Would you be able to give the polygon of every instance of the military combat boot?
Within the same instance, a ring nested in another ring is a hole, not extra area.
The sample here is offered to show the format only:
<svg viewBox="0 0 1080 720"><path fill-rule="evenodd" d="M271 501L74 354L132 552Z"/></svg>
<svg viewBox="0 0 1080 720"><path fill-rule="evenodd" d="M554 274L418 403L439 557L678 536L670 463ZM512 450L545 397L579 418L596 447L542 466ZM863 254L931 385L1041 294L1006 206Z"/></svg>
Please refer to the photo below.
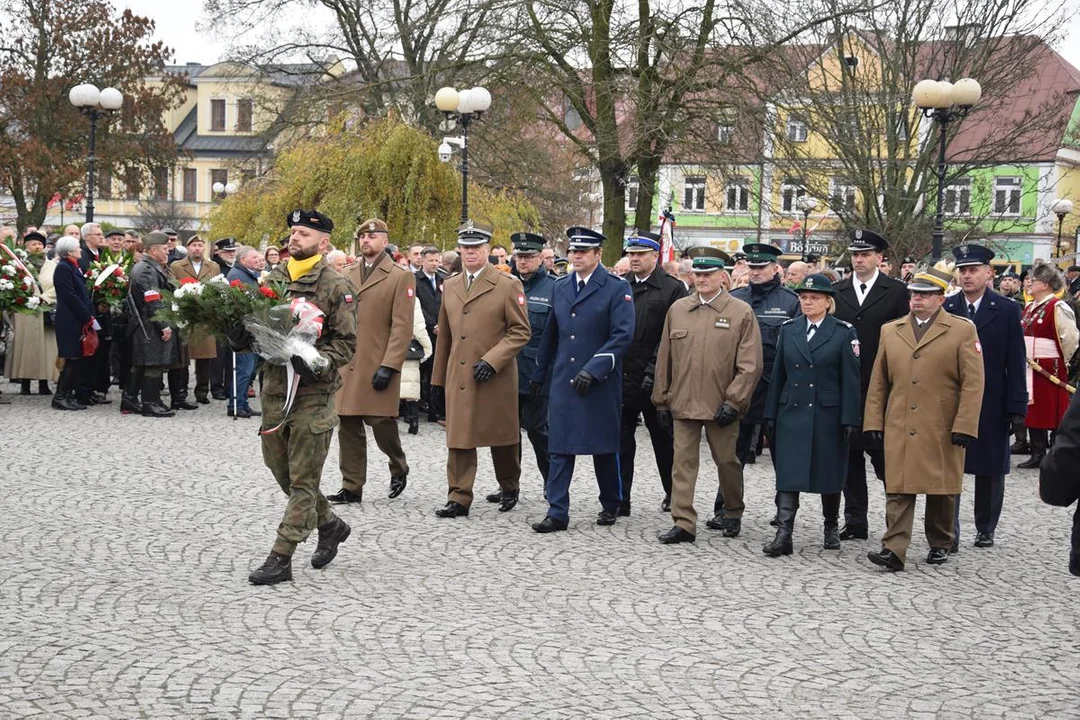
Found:
<svg viewBox="0 0 1080 720"><path fill-rule="evenodd" d="M326 566L335 558L338 551L338 546L348 538L351 533L351 527L339 517L335 518L318 528L318 540L317 547L311 558L311 564L313 568L320 569Z"/></svg>
<svg viewBox="0 0 1080 720"><path fill-rule="evenodd" d="M777 499L777 517L778 523L776 535L773 541L763 547L763 553L771 557L778 557L784 555L791 555L793 551L793 542L792 538L794 522L798 506L798 494L791 492L779 492Z"/></svg>
<svg viewBox="0 0 1080 720"><path fill-rule="evenodd" d="M292 580L291 556L283 555L272 551L263 564L249 575L249 582L258 585L270 585Z"/></svg>

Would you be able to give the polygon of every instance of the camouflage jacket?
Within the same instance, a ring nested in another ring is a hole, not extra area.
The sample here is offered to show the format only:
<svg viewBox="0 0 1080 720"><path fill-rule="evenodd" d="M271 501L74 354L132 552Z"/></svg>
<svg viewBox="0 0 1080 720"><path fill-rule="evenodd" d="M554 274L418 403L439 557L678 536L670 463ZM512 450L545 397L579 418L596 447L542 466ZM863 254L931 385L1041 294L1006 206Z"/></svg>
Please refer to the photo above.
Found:
<svg viewBox="0 0 1080 720"><path fill-rule="evenodd" d="M290 280L286 263L282 263L269 274L266 283L282 283L286 285L289 298L304 297L322 310L325 316L322 333L315 345L317 350L330 361L330 365L314 380L301 378L298 395L332 394L342 385L338 368L352 360L356 346L356 313L355 290L346 278L328 266L323 258L308 273L294 281ZM285 396L287 375L285 366L265 364L263 395Z"/></svg>

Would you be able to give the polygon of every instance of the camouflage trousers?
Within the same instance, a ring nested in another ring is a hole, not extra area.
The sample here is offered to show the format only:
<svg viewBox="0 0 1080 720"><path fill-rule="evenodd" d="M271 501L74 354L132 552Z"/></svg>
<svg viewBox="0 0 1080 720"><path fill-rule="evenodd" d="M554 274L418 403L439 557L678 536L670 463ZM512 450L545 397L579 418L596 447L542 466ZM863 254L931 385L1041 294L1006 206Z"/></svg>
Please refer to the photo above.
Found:
<svg viewBox="0 0 1080 720"><path fill-rule="evenodd" d="M279 525L273 551L291 557L299 543L303 543L314 529L331 521L335 516L320 488L321 474L337 421L333 395L303 395L297 398L285 423L275 433L261 436L263 459L288 499L283 519ZM285 399L280 396L262 396L262 429L276 427L283 417L282 408Z"/></svg>

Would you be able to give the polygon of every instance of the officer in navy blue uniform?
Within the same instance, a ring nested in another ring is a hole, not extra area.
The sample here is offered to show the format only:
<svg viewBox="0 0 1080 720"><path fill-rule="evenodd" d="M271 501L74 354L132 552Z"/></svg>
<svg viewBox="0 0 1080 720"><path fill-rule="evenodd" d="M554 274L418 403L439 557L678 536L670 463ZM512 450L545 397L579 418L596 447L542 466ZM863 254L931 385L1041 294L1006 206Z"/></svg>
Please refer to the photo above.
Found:
<svg viewBox="0 0 1080 720"><path fill-rule="evenodd" d="M638 418L642 417L653 447L655 461L665 496L660 510L670 512L674 455L674 438L659 421L656 408L651 399L655 373L656 358L668 309L678 300L687 295L686 285L680 280L667 274L659 264L660 234L643 231L635 232L625 242L624 249L630 261L630 271L624 277L631 285L635 311L635 326L633 340L624 360L623 385L623 410L621 422L621 442L619 458L623 498L619 511L620 516L630 516Z"/></svg>
<svg viewBox="0 0 1080 720"><path fill-rule="evenodd" d="M966 244L952 250L962 289L945 301L944 309L952 314L971 319L975 324L981 345L985 382L977 438L968 444L963 472L975 475L974 513L976 532L975 547L993 547L995 530L1002 510L1005 476L1010 470L1009 436L1014 428L1022 427L1027 408L1026 353L1018 304L992 290L993 271L990 263L995 255L990 249L980 245ZM952 552L958 550L960 527L960 508L958 495Z"/></svg>
<svg viewBox="0 0 1080 720"><path fill-rule="evenodd" d="M882 326L888 322L905 316L910 312L908 286L880 272L879 267L884 254L889 246L887 239L871 230L856 229L850 233L848 249L852 258L852 274L835 285L836 318L854 325L860 344L860 369L862 398L865 402L878 349ZM840 540L868 539L868 495L864 453L869 456L877 477L884 482L884 451L880 448L866 448L861 435L851 445L844 492L844 526L840 532Z"/></svg>
<svg viewBox="0 0 1080 720"><path fill-rule="evenodd" d="M521 430L525 430L534 452L545 487L549 476L547 408L551 377L550 369L540 389L535 395L530 393L530 384L537 365L537 355L552 309L552 301L556 279L545 268L540 254L546 242L542 236L527 232L519 232L511 236L515 268L513 272L521 281L526 301L531 332L530 340L517 356L519 381L519 418ZM487 502L500 503L504 500L500 491L486 495ZM519 459L522 448L519 442Z"/></svg>
<svg viewBox="0 0 1080 720"><path fill-rule="evenodd" d="M567 530L569 516L569 489L576 455L592 455L602 508L596 522L600 525L614 525L622 496L618 459L622 397L622 360L633 338L635 320L632 293L627 281L607 272L599 262L604 236L585 227L571 227L567 231L572 272L555 282L553 310L544 333L530 387L530 394L540 393L550 373L549 420L549 445L550 475L545 489L549 508L546 518L531 527L541 533Z"/></svg>
<svg viewBox="0 0 1080 720"><path fill-rule="evenodd" d="M745 244L743 248L750 275L750 285L731 291L731 296L750 305L755 313L761 334L763 355L762 375L756 387L750 408L741 420L735 453L743 464L754 462L764 420L765 402L771 380L780 327L787 320L796 317L801 313L797 295L783 285L777 273L777 260L782 251L777 247L762 243ZM721 529L723 522L723 494L718 490L714 506L714 517L705 524L710 528Z"/></svg>

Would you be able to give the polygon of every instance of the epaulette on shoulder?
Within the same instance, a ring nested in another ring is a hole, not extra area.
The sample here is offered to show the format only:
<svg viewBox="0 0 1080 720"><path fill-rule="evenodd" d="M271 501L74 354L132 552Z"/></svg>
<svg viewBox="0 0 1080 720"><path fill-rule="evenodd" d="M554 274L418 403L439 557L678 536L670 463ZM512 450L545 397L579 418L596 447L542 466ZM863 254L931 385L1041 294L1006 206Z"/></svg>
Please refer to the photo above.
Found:
<svg viewBox="0 0 1080 720"><path fill-rule="evenodd" d="M848 328L853 328L852 324L846 321L838 319L839 318L833 318L836 319L839 324Z"/></svg>
<svg viewBox="0 0 1080 720"><path fill-rule="evenodd" d="M786 320L781 324L784 325L792 324L795 322L796 318L791 318Z"/></svg>

